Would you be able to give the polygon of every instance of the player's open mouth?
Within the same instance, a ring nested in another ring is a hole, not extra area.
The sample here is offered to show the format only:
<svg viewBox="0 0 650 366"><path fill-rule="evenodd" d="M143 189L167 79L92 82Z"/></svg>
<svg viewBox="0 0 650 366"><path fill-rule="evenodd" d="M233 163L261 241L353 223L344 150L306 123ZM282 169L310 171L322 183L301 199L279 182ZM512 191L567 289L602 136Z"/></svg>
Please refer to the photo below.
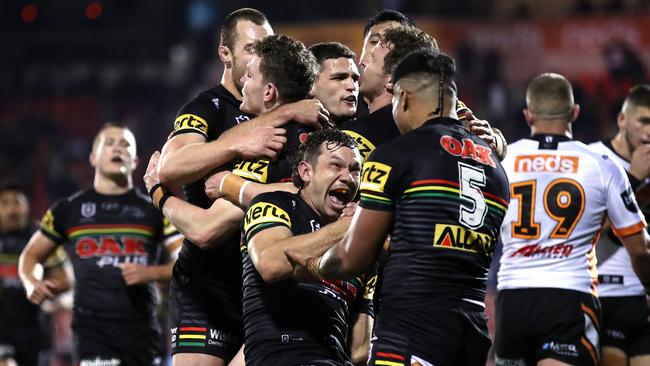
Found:
<svg viewBox="0 0 650 366"><path fill-rule="evenodd" d="M328 191L329 200L336 208L343 209L347 203L351 200L350 194L350 190L346 188L339 188Z"/></svg>
<svg viewBox="0 0 650 366"><path fill-rule="evenodd" d="M357 101L356 97L355 97L352 95L342 99L345 103L353 105L353 106L356 105Z"/></svg>
<svg viewBox="0 0 650 366"><path fill-rule="evenodd" d="M123 160L120 156L116 156L111 159L111 162L116 163L122 163L124 162L124 158Z"/></svg>

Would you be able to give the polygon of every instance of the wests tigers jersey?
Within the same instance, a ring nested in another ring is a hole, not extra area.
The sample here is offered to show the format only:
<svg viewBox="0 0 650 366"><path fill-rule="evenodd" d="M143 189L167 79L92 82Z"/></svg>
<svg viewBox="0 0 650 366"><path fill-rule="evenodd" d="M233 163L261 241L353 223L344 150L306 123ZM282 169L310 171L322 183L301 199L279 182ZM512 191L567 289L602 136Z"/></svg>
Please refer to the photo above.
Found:
<svg viewBox="0 0 650 366"><path fill-rule="evenodd" d="M160 246L170 244L181 238L178 232L151 204L149 197L135 190L119 195L101 195L91 188L79 192L65 199L60 200L49 209L41 220L41 232L57 244L62 245L74 269L75 283L74 310L77 314L91 316L98 318L141 319L146 320L153 316L156 302L153 283L142 285L127 286L122 276L120 264L132 263L142 265L154 265Z"/></svg>
<svg viewBox="0 0 650 366"><path fill-rule="evenodd" d="M508 146L508 155L503 163L509 177L511 200L501 232L501 239L504 247L498 279L498 289L531 288L560 288L595 294L597 278L595 247L606 214L609 218L616 236L626 236L643 230L647 224L638 208L629 182L623 169L606 155L599 154L581 142L557 135L536 135L528 139L522 139Z"/></svg>
<svg viewBox="0 0 650 366"><path fill-rule="evenodd" d="M496 155L484 142L464 128L461 121L448 118L438 118L427 122L422 126L377 148L363 165L360 206L365 209L392 211L394 216L389 247L379 260L378 284L376 294L379 317L388 309L392 309L391 316L398 317L403 309L426 309L430 311L460 307L478 311L483 309L487 274L509 197L507 179Z"/></svg>
<svg viewBox="0 0 650 366"><path fill-rule="evenodd" d="M632 268L630 258L626 250L615 236L609 235L612 231L608 231L606 235L602 235L596 246L596 251L598 262L598 274L599 282L598 291L599 297L628 296L641 296L645 293L644 288ZM618 155L612 148L610 141L600 141L588 145L599 153L608 155L611 159L619 164L628 172L631 163ZM650 214L650 206L642 210L647 221ZM645 180L650 180L650 177Z"/></svg>

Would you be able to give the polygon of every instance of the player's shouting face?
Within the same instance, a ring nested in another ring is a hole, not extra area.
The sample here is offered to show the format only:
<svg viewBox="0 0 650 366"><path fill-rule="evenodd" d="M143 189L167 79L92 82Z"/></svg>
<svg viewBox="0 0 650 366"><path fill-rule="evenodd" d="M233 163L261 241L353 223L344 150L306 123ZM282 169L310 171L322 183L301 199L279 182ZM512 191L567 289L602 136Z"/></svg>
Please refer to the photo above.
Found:
<svg viewBox="0 0 650 366"><path fill-rule="evenodd" d="M97 173L101 174L107 177L126 177L130 176L137 166L136 145L135 138L131 131L127 129L118 127L107 127L102 130L96 138L90 158L91 165L96 169Z"/></svg>
<svg viewBox="0 0 650 366"><path fill-rule="evenodd" d="M353 117L357 109L357 101L359 90L359 74L358 69L353 59L342 57L324 60L322 65L320 74L314 85L314 96L321 101L331 115L340 118L349 118Z"/></svg>
<svg viewBox="0 0 650 366"><path fill-rule="evenodd" d="M303 161L296 167L304 183L303 191L305 200L328 221L334 221L340 216L347 203L351 202L355 197L359 184L360 177L361 159L358 150L345 146L336 146L331 142L327 141L321 144L319 154L311 161Z"/></svg>

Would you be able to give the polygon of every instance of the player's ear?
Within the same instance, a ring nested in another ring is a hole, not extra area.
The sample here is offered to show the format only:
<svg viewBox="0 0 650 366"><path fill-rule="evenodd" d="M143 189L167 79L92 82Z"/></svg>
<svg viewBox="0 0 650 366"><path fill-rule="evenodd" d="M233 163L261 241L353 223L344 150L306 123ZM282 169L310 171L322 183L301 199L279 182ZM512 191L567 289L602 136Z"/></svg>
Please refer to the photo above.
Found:
<svg viewBox="0 0 650 366"><path fill-rule="evenodd" d="M617 119L617 124L620 130L621 129L625 127L625 113L622 111L621 110L618 114Z"/></svg>
<svg viewBox="0 0 650 366"><path fill-rule="evenodd" d="M279 96L277 87L272 83L267 83L264 88L263 101L264 99L265 104L268 104L272 106L276 103Z"/></svg>
<svg viewBox="0 0 650 366"><path fill-rule="evenodd" d="M531 111L526 108L525 107L522 111L524 115L526 121L528 125L528 126L532 126L533 122L533 115Z"/></svg>
<svg viewBox="0 0 650 366"><path fill-rule="evenodd" d="M139 164L139 158L136 156L134 156L133 161L133 170L135 170Z"/></svg>
<svg viewBox="0 0 650 366"><path fill-rule="evenodd" d="M410 107L409 102L410 104L410 96L408 92L404 89L400 89L399 99L401 103L401 107L403 112L407 112Z"/></svg>
<svg viewBox="0 0 650 366"><path fill-rule="evenodd" d="M221 44L218 48L218 54L221 61L227 67L232 67L232 54L229 48Z"/></svg>
<svg viewBox="0 0 650 366"><path fill-rule="evenodd" d="M92 151L89 155L89 161L90 165L94 168L96 165L96 156L94 151Z"/></svg>
<svg viewBox="0 0 650 366"><path fill-rule="evenodd" d="M312 175L313 171L311 166L307 161L303 160L298 165L297 169L300 177L305 184L311 181L312 179Z"/></svg>
<svg viewBox="0 0 650 366"><path fill-rule="evenodd" d="M572 122L576 120L578 117L580 112L580 108L579 104L576 103L572 108L571 113L571 117L570 121Z"/></svg>

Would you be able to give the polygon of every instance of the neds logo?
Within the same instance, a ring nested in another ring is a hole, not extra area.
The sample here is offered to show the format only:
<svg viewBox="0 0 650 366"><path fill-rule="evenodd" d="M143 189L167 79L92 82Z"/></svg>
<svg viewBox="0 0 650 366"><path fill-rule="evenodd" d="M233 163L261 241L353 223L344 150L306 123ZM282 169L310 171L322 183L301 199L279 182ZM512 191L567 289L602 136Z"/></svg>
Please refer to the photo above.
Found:
<svg viewBox="0 0 650 366"><path fill-rule="evenodd" d="M515 172L540 172L563 173L577 173L578 169L579 158L574 156L567 156L551 154L536 154L534 155L527 155L517 156L515 160Z"/></svg>

